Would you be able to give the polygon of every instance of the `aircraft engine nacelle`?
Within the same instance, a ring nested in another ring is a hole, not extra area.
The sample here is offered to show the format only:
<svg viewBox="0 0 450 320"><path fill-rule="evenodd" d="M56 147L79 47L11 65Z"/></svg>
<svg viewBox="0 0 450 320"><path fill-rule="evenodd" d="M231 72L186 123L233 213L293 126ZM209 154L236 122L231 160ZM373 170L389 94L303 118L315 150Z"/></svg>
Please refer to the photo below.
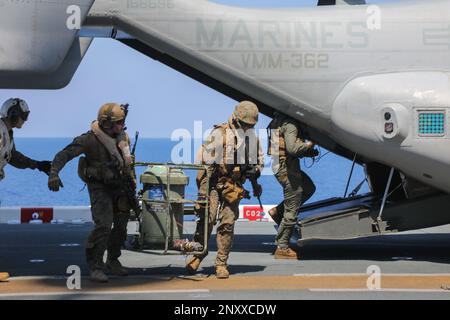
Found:
<svg viewBox="0 0 450 320"><path fill-rule="evenodd" d="M0 0L0 88L25 89L60 89L69 83L88 49L91 43L91 38L78 37L79 30L94 0L23 1L6 1Z"/></svg>
<svg viewBox="0 0 450 320"><path fill-rule="evenodd" d="M381 74L358 77L347 83L334 102L332 110L332 135L339 143L363 156L369 161L375 161L397 168L407 175L444 191L450 192L450 130L450 86L449 73L417 71Z"/></svg>
<svg viewBox="0 0 450 320"><path fill-rule="evenodd" d="M23 77L29 74L49 74L57 71L65 59L69 51L73 47L76 40L76 35L95 0L73 0L43 1L35 0L31 1L0 1L0 80L19 74Z"/></svg>

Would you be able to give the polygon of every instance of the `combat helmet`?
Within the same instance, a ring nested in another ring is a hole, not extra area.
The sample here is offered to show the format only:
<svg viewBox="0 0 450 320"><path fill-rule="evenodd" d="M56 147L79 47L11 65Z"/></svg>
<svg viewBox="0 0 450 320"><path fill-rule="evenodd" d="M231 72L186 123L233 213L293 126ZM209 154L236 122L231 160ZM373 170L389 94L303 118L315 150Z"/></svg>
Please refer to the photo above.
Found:
<svg viewBox="0 0 450 320"><path fill-rule="evenodd" d="M113 125L113 123L124 120L126 117L126 112L124 108L120 105L116 103L107 103L102 106L99 111L97 119L99 123L99 125L103 128L111 128Z"/></svg>
<svg viewBox="0 0 450 320"><path fill-rule="evenodd" d="M236 106L234 111L233 114L233 118L239 120L239 121L249 125L253 125L257 124L259 111L257 107L253 102L247 101L242 101Z"/></svg>

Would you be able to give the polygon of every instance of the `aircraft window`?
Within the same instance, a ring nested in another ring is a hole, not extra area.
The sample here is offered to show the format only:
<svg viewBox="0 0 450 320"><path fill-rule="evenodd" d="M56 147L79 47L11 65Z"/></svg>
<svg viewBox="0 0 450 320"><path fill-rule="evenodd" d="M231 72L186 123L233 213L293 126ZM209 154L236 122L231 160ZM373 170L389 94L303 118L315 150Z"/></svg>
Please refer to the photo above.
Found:
<svg viewBox="0 0 450 320"><path fill-rule="evenodd" d="M443 111L441 112L419 112L418 124L419 126L419 136L441 136L445 134L445 112Z"/></svg>

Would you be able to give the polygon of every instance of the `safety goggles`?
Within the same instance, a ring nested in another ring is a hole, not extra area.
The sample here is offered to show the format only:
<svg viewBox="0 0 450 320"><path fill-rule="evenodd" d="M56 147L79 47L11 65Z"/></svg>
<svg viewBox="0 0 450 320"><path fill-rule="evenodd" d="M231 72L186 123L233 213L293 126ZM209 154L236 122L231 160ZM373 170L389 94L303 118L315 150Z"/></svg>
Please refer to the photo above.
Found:
<svg viewBox="0 0 450 320"><path fill-rule="evenodd" d="M249 124L240 120L237 120L239 126L244 129L249 129L254 128L254 125L253 124Z"/></svg>
<svg viewBox="0 0 450 320"><path fill-rule="evenodd" d="M125 119L121 119L123 120L116 121L112 124L117 125L125 126Z"/></svg>

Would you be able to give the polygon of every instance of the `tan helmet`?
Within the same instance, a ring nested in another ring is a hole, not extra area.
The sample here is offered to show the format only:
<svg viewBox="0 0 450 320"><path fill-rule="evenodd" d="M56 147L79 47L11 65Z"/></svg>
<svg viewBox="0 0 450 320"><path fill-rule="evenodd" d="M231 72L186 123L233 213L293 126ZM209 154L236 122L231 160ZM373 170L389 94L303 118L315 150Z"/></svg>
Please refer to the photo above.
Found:
<svg viewBox="0 0 450 320"><path fill-rule="evenodd" d="M106 128L110 128L114 122L120 121L124 119L125 119L126 115L124 108L119 104L115 103L107 103L102 106L99 111L97 120L98 120L101 127Z"/></svg>
<svg viewBox="0 0 450 320"><path fill-rule="evenodd" d="M254 125L257 124L259 111L257 107L253 102L247 101L241 101L235 108L233 115L234 118L240 121L250 125Z"/></svg>

